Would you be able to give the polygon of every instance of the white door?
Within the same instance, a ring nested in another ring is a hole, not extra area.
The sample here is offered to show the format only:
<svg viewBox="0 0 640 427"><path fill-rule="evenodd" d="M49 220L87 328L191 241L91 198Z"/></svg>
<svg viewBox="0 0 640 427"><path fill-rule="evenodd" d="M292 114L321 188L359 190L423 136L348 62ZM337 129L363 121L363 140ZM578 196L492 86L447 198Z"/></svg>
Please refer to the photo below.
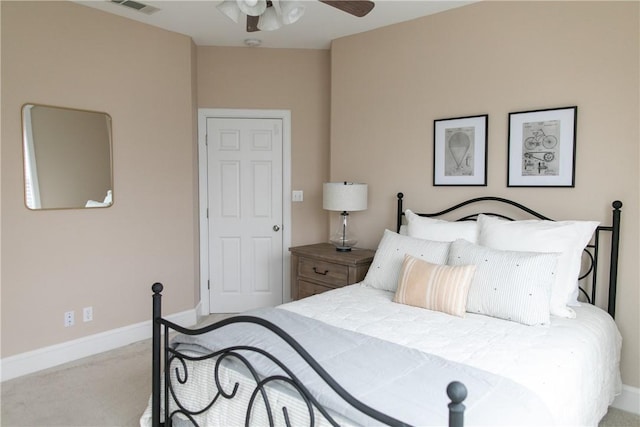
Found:
<svg viewBox="0 0 640 427"><path fill-rule="evenodd" d="M240 312L254 308L277 305L283 302L284 253L283 240L283 191L282 186L283 136L282 119L207 118L207 179L209 226L209 306L212 313Z"/></svg>

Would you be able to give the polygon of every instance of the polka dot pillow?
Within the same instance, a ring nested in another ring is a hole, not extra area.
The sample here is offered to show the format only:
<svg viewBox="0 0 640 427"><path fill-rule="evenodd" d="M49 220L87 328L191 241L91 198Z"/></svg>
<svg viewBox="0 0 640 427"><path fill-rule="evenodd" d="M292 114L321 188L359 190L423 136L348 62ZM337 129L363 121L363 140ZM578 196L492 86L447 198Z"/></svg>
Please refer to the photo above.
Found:
<svg viewBox="0 0 640 427"><path fill-rule="evenodd" d="M550 309L551 289L555 279L558 254L496 250L474 244L464 240L457 240L451 244L447 264L452 265L476 265L476 271L469 290L466 311L517 322L527 325L548 325L550 321Z"/></svg>

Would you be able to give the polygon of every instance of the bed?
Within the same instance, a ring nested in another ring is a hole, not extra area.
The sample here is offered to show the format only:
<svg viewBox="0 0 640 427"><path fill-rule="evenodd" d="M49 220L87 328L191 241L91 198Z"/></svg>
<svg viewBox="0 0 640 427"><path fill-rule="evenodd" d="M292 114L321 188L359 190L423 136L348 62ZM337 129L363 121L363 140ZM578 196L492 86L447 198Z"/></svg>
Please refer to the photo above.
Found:
<svg viewBox="0 0 640 427"><path fill-rule="evenodd" d="M517 202L497 197L478 197L434 213L415 213L403 207L404 195L398 192L396 231L385 230L367 277L362 282L278 306L249 312L194 330L179 326L161 317L161 283L153 284L153 394L140 426L178 425L507 425L597 425L621 387L619 364L621 337L614 323L621 203L614 201L610 226L588 221L555 221ZM607 312L592 304L604 300Z"/></svg>

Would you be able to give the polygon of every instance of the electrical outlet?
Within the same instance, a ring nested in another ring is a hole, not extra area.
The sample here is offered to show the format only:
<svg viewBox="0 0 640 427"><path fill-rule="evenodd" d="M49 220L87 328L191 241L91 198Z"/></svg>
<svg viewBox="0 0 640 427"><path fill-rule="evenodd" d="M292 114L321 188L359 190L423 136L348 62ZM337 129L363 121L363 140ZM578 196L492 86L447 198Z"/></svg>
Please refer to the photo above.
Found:
<svg viewBox="0 0 640 427"><path fill-rule="evenodd" d="M67 327L73 326L75 323L75 316L74 311L66 311L64 315L64 326Z"/></svg>
<svg viewBox="0 0 640 427"><path fill-rule="evenodd" d="M93 320L93 310L91 306L89 307L87 307L83 308L83 322L89 322Z"/></svg>

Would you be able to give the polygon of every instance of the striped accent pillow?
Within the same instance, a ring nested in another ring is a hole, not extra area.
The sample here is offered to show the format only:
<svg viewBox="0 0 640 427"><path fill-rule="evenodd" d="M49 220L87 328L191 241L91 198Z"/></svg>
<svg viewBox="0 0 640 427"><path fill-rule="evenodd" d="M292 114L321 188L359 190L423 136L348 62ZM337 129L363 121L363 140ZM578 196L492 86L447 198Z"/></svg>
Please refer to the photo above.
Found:
<svg viewBox="0 0 640 427"><path fill-rule="evenodd" d="M558 253L541 253L497 250L478 245L462 240L452 242L447 265L462 265L475 264L477 268L468 296L466 311L517 322L527 325L548 325L550 321L550 311L551 289L555 279Z"/></svg>
<svg viewBox="0 0 640 427"><path fill-rule="evenodd" d="M394 298L394 302L446 313L460 317L464 317L469 289L476 269L476 265L467 265L453 266L429 263L409 255L405 255L398 281L398 287Z"/></svg>

